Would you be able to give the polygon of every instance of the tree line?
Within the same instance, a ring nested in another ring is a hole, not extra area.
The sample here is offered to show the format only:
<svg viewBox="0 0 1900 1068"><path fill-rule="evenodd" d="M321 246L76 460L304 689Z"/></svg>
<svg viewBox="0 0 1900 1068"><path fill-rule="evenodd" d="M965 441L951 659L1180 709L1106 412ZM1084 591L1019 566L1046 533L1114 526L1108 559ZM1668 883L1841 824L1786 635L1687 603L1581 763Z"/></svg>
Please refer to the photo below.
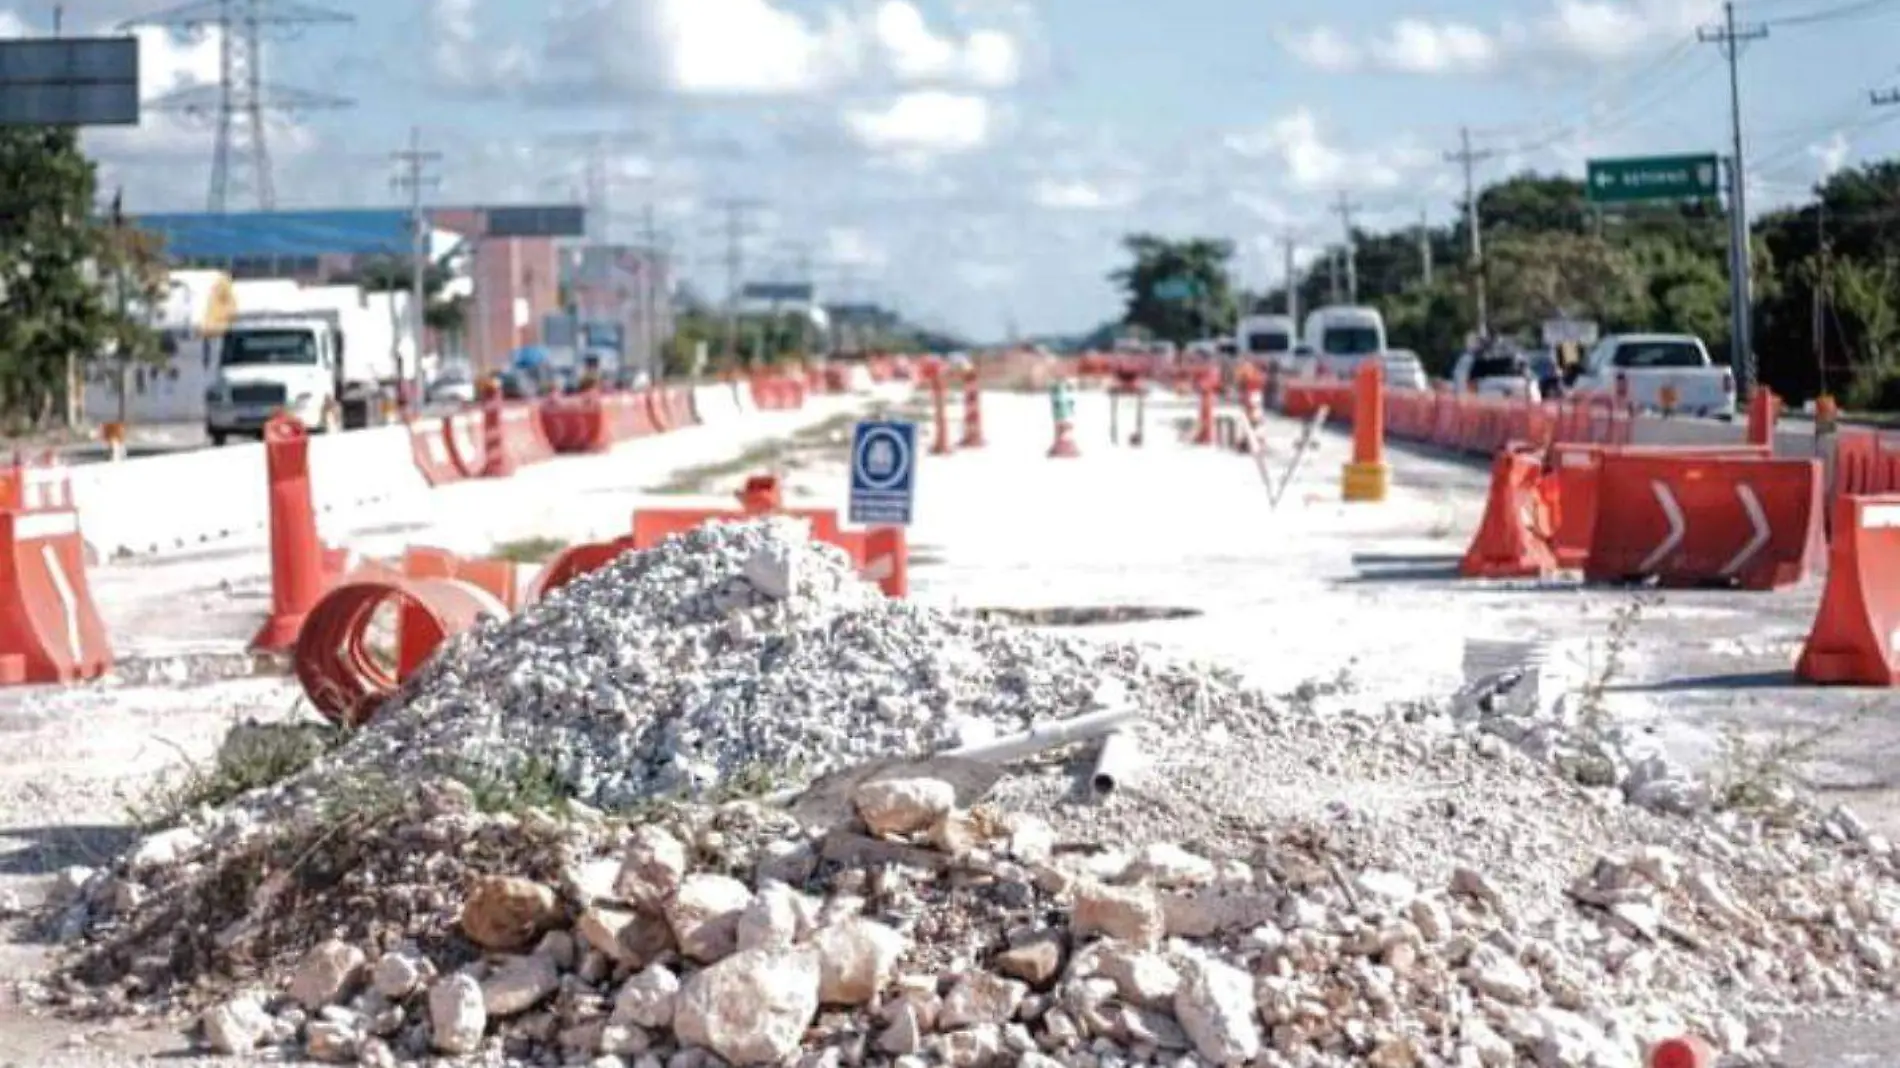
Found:
<svg viewBox="0 0 1900 1068"><path fill-rule="evenodd" d="M1595 320L1605 332L1684 332L1701 336L1719 361L1729 354L1728 228L1720 205L1704 201L1600 208L1588 203L1583 181L1526 173L1489 186L1477 198L1484 250L1482 269L1493 331L1534 343L1542 322L1561 317ZM1761 216L1750 227L1754 273L1753 334L1761 381L1797 402L1828 391L1853 410L1900 410L1900 159L1843 170L1816 187L1807 201ZM1393 346L1415 350L1436 373L1446 373L1474 327L1477 263L1470 254L1467 217L1462 207L1448 224L1383 232L1357 229L1352 240L1359 301L1382 310ZM1232 242L1204 237L1177 239L1134 233L1123 241L1130 262L1109 276L1124 292L1124 314L1086 341L1100 345L1121 329L1179 343L1231 332L1241 308L1275 313L1285 306L1284 286L1261 293L1241 293L1232 282ZM1335 247L1296 277L1300 309L1343 300L1344 273Z"/></svg>
<svg viewBox="0 0 1900 1068"><path fill-rule="evenodd" d="M162 359L159 338L148 324L151 310L162 303L170 289L160 244L154 236L125 224L114 205L100 205L95 166L80 149L75 130L17 126L0 129L0 432L17 434L76 419L86 373L102 364L125 371L137 363Z"/></svg>

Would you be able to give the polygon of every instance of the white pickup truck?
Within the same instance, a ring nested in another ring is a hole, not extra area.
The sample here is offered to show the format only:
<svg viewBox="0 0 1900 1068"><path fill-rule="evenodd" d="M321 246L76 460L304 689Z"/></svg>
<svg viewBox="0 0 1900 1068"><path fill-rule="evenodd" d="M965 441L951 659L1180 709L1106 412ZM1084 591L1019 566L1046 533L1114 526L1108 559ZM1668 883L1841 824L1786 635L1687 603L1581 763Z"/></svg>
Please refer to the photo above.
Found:
<svg viewBox="0 0 1900 1068"><path fill-rule="evenodd" d="M1714 365L1702 341L1693 335L1625 334L1604 337L1586 356L1579 376L1569 389L1572 396L1608 396L1624 398L1639 411L1671 410L1675 413L1727 419L1736 415L1735 383L1730 369ZM1664 389L1673 390L1673 404L1665 404Z"/></svg>

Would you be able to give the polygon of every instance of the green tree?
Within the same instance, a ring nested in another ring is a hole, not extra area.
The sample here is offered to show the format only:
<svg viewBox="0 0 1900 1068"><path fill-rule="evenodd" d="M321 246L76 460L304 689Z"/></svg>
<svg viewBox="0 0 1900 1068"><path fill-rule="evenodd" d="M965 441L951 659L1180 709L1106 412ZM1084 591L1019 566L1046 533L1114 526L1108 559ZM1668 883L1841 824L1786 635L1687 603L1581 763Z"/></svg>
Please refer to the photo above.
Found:
<svg viewBox="0 0 1900 1068"><path fill-rule="evenodd" d="M103 358L147 359L157 354L156 340L139 318L163 290L156 285L156 247L149 238L131 236L125 228L114 228L95 217L96 172L93 164L81 151L74 130L47 128L0 128L0 415L14 430L47 425L63 400L68 420L76 414L78 386L87 367ZM106 280L125 280L123 295L108 292Z"/></svg>
<svg viewBox="0 0 1900 1068"><path fill-rule="evenodd" d="M1143 328L1156 337L1182 344L1211 335L1231 333L1236 324L1236 305L1228 266L1235 251L1232 242L1205 238L1173 240L1150 234L1131 234L1122 243L1133 263L1112 273L1109 279L1123 290L1125 302L1123 324Z"/></svg>

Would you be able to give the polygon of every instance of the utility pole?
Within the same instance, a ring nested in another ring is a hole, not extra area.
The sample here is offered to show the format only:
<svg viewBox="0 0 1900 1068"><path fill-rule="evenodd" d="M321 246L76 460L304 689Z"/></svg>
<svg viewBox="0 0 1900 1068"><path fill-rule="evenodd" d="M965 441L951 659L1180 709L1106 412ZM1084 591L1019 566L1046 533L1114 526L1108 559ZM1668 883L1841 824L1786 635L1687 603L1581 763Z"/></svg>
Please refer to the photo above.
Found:
<svg viewBox="0 0 1900 1068"><path fill-rule="evenodd" d="M275 210L275 188L267 135L266 115L352 107L347 98L274 84L264 77L264 40L273 31L296 32L306 26L351 24L355 17L298 0L198 0L121 24L121 31L138 25L165 26L188 32L215 31L219 52L219 76L216 86L190 86L144 104L146 108L194 115L215 115L215 134L208 204L211 214L226 213L235 194L250 189L259 210Z"/></svg>
<svg viewBox="0 0 1900 1068"><path fill-rule="evenodd" d="M1427 210L1421 209L1418 230L1418 243L1421 260L1422 276L1423 285L1427 288L1432 287L1434 274L1434 257L1430 237L1429 220Z"/></svg>
<svg viewBox="0 0 1900 1068"><path fill-rule="evenodd" d="M1293 333L1296 338L1300 331L1298 321L1300 309L1299 282L1296 265L1297 240L1289 233L1282 238L1284 258L1285 286L1285 314L1293 323Z"/></svg>
<svg viewBox="0 0 1900 1068"><path fill-rule="evenodd" d="M667 268L668 257L656 224L655 209L650 200L642 207L642 252L640 300L643 348L646 355L647 372L651 380L658 381L664 368L662 350L665 340L665 332L660 320L664 294L661 275Z"/></svg>
<svg viewBox="0 0 1900 1068"><path fill-rule="evenodd" d="M739 310L744 262L744 242L749 233L750 220L746 214L762 206L758 201L729 199L719 204L726 214L728 293L726 316L726 354L737 364L739 357Z"/></svg>
<svg viewBox="0 0 1900 1068"><path fill-rule="evenodd" d="M1469 127L1460 130L1460 150L1445 155L1447 161L1461 164L1463 170L1472 288L1473 305L1477 331L1481 338L1489 336L1487 275L1482 238L1482 225L1474 170L1477 163L1491 159L1496 153L1492 150L1473 150Z"/></svg>
<svg viewBox="0 0 1900 1068"><path fill-rule="evenodd" d="M1811 285L1811 345L1815 361L1818 390L1823 395L1830 394L1826 374L1826 339L1825 310L1831 301L1831 251L1828 244L1826 225L1826 202L1823 197L1817 201L1816 210L1818 271Z"/></svg>
<svg viewBox="0 0 1900 1068"><path fill-rule="evenodd" d="M1754 393L1756 372L1752 343L1752 257L1746 195L1746 160L1743 141L1739 79L1739 57L1743 43L1768 37L1767 27L1737 25L1734 0L1725 0L1723 25L1698 29L1698 38L1705 43L1716 43L1722 50L1728 62L1731 104L1732 154L1729 161L1730 194L1732 351L1731 365L1737 385L1738 399L1745 401Z"/></svg>
<svg viewBox="0 0 1900 1068"><path fill-rule="evenodd" d="M1338 195L1334 210L1341 218L1344 236L1344 255L1346 270L1348 303L1358 304L1358 282L1356 266L1356 245L1353 221L1353 212L1357 209L1343 189Z"/></svg>
<svg viewBox="0 0 1900 1068"><path fill-rule="evenodd" d="M1335 305L1341 303L1342 297L1340 270L1340 254L1338 249L1330 246L1327 251L1328 278L1329 282L1330 302Z"/></svg>
<svg viewBox="0 0 1900 1068"><path fill-rule="evenodd" d="M414 350L414 365L409 379L413 391L405 407L412 412L421 401L423 386L422 362L425 350L427 271L431 257L430 242L431 228L423 207L423 191L438 185L440 180L427 173L429 167L441 161L441 153L423 149L420 127L412 127L408 150L391 154L400 169L392 184L409 195L412 233L411 289L410 298L411 309L410 324ZM404 377L399 366L399 378Z"/></svg>

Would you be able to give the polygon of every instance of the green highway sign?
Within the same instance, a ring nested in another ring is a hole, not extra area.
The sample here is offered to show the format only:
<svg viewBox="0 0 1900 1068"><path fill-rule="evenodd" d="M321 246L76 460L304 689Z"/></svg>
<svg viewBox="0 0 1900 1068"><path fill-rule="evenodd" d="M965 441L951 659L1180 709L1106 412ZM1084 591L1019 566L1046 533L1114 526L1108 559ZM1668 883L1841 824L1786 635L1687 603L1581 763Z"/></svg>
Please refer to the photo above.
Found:
<svg viewBox="0 0 1900 1068"><path fill-rule="evenodd" d="M1198 280L1191 278L1167 278L1157 282L1154 287L1154 294L1157 299L1172 301L1195 299L1201 295L1202 288Z"/></svg>
<svg viewBox="0 0 1900 1068"><path fill-rule="evenodd" d="M1720 171L1717 157L1712 154L1588 161L1587 169L1587 200L1598 204L1708 198L1718 195Z"/></svg>

